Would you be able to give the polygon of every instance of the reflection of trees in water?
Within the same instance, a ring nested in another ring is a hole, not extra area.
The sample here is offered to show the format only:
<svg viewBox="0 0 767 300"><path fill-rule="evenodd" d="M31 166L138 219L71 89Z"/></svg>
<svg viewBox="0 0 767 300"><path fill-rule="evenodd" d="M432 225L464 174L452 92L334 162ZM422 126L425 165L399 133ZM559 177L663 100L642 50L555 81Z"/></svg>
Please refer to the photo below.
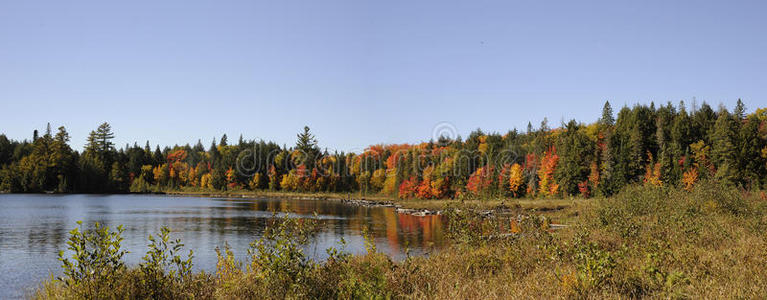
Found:
<svg viewBox="0 0 767 300"><path fill-rule="evenodd" d="M233 207L261 212L288 211L301 216L310 216L316 212L321 216L330 216L321 220L322 230L339 236L360 235L366 226L374 238L384 238L389 248L393 251L400 251L405 242L411 247L427 247L443 245L443 217L434 215L421 217L407 214L398 214L394 209L386 207L374 207L354 206L335 201L283 199L261 199L251 201L232 200ZM261 228L265 225L266 219L259 218L258 224L247 224Z"/></svg>
<svg viewBox="0 0 767 300"><path fill-rule="evenodd" d="M398 224L397 213L392 209L384 211L386 237L391 249L398 252L400 251L399 246L399 237Z"/></svg>
<svg viewBox="0 0 767 300"><path fill-rule="evenodd" d="M320 216L321 230L338 238L343 237L360 236L365 226L378 242L383 242L392 252L400 252L405 244L412 248L423 248L442 245L442 219L438 216L419 217L405 214L397 214L393 208L353 206L334 201L282 199L262 199L254 200L232 199L218 199L201 205L184 206L190 203L155 206L147 202L125 205L125 202L96 203L87 200L86 207L79 208L80 218L89 227L97 221L107 226L125 225L125 244L143 250L148 236L155 233L163 226L168 226L190 247L201 247L194 251L208 251L226 241L230 242L259 239L271 217L271 212L289 211L300 216L310 216L316 211ZM66 213L57 212L57 216L47 216L44 221L32 218L21 220L30 224L19 226L28 230L4 233L0 237L0 247L7 249L32 249L53 253L64 245L75 220ZM164 198L151 201L168 201Z"/></svg>
<svg viewBox="0 0 767 300"><path fill-rule="evenodd" d="M55 252L60 244L64 244L69 235L67 228L72 226L65 222L64 218L56 218L56 219L25 226L29 228L25 238L18 236L14 237L10 232L0 234L2 237L2 244L0 248L4 248L8 247L29 250L37 250L34 252L44 253ZM37 219L27 219L31 222L41 222Z"/></svg>
<svg viewBox="0 0 767 300"><path fill-rule="evenodd" d="M409 235L405 235L411 238L408 241L410 245L418 245L421 247L428 247L432 245L441 245L443 241L443 216L432 215L420 217L407 214L398 214L398 221L404 232L421 233L417 236Z"/></svg>

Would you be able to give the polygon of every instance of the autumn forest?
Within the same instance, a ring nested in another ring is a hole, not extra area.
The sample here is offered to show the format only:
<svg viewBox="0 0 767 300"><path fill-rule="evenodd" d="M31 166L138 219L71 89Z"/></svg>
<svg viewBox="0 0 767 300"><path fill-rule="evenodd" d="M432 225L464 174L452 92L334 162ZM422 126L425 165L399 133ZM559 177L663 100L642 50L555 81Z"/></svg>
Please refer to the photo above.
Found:
<svg viewBox="0 0 767 300"><path fill-rule="evenodd" d="M164 147L133 144L118 148L112 143L115 133L107 122L90 133L84 150L78 153L69 146L69 135L63 126L54 131L50 126L39 134L36 129L32 140L14 141L0 134L0 190L11 192L103 193L108 192L158 192L185 189L228 190L263 190L303 192L356 192L404 198L434 199L441 198L611 196L629 184L640 184L677 187L689 190L702 179L710 179L745 188L760 188L767 184L767 109L760 108L749 114L740 99L732 111L723 106L714 109L706 103L689 109L683 102L677 105L637 105L621 108L615 117L609 101L604 104L601 118L590 125L572 120L554 128L545 120L538 126L528 125L525 130L511 130L504 134L473 131L466 139L443 137L418 144L371 145L362 153L331 153L320 148L315 137L308 127L298 134L295 147L284 147L272 142L249 140L230 141L226 135L206 147L199 141L194 145Z"/></svg>

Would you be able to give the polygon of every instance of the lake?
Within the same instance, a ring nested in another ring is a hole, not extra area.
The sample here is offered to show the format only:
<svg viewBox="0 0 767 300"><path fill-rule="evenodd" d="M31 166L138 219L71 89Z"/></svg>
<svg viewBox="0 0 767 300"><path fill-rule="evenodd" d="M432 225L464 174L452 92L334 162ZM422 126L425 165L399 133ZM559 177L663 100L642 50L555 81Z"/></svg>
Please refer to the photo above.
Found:
<svg viewBox="0 0 767 300"><path fill-rule="evenodd" d="M96 222L112 227L122 224L125 229L122 247L131 252L124 257L129 266L139 263L147 250L148 236L157 233L163 225L172 229L171 239L180 238L185 245L184 254L191 248L195 253L194 263L196 270L214 271L216 262L215 248L228 243L238 258L243 259L251 242L260 237L273 211L288 211L299 217L312 217L315 211L319 219L319 232L305 250L310 257L317 260L325 260L327 247L340 248L339 242L342 237L346 242L346 251L353 253L365 253L362 228L368 228L376 243L378 250L399 259L403 258L406 248L413 255L425 255L444 245L443 220L440 216L419 217L406 214L398 214L393 208L356 206L332 200L310 200L267 198L250 199L236 198L213 198L155 195L60 195L0 194L0 299L24 297L51 274L61 275L60 263L57 258L58 251L65 249L69 231L77 226L76 221L81 220L89 226Z"/></svg>

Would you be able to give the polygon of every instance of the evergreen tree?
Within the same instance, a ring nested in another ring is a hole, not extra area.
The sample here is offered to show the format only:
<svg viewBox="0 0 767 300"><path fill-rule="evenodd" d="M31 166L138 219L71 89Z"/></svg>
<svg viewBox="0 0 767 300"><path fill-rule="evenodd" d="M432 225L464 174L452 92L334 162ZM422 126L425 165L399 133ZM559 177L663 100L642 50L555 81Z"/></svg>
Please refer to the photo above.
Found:
<svg viewBox="0 0 767 300"><path fill-rule="evenodd" d="M745 121L740 128L736 142L737 144L736 171L736 177L737 183L750 188L758 188L765 180L763 174L766 174L765 169L765 165L762 160L761 154L761 150L765 148L767 141L759 136L761 123L756 115L750 115Z"/></svg>
<svg viewBox="0 0 767 300"><path fill-rule="evenodd" d="M165 163L165 157L162 152L159 146L160 145L157 145L154 152L152 158L154 166L155 165L160 165L164 163Z"/></svg>
<svg viewBox="0 0 767 300"><path fill-rule="evenodd" d="M310 128L307 126L305 126L302 132L297 135L296 149L301 151L308 152L317 149L317 142L313 134L310 133Z"/></svg>
<svg viewBox="0 0 767 300"><path fill-rule="evenodd" d="M221 156L216 145L216 143L215 138L214 138L208 151L209 158L210 162L211 163L215 165L217 164L221 157Z"/></svg>
<svg viewBox="0 0 767 300"><path fill-rule="evenodd" d="M67 192L72 189L71 184L73 183L72 178L74 177L73 162L74 157L73 152L68 143L70 141L70 137L64 126L60 126L53 142L53 151L51 160L57 180L57 192Z"/></svg>
<svg viewBox="0 0 767 300"><path fill-rule="evenodd" d="M200 139L199 138L193 149L195 153L196 152L204 152L205 150L203 144L202 144Z"/></svg>
<svg viewBox="0 0 767 300"><path fill-rule="evenodd" d="M719 111L717 120L714 126L714 131L712 135L712 158L718 169L716 174L716 178L727 183L735 183L737 170L736 169L737 147L736 137L738 133L735 118L725 109L723 108Z"/></svg>
<svg viewBox="0 0 767 300"><path fill-rule="evenodd" d="M665 106L661 106L656 113L657 118L656 125L656 142L658 146L657 162L660 164L660 178L661 182L674 185L676 183L680 175L676 170L674 162L674 150L671 133L675 118L675 108L669 103Z"/></svg>
<svg viewBox="0 0 767 300"><path fill-rule="evenodd" d="M5 165L11 162L11 159L13 154L13 150L15 147L11 142L4 134L0 134L0 166Z"/></svg>
<svg viewBox="0 0 767 300"><path fill-rule="evenodd" d="M692 124L690 130L691 141L698 141L703 140L707 144L711 145L711 138L710 136L713 130L714 125L716 121L716 114L712 108L704 101L700 108L696 110L692 117Z"/></svg>
<svg viewBox="0 0 767 300"><path fill-rule="evenodd" d="M311 134L309 126L304 126L303 131L297 135L297 140L295 148L297 150L300 152L296 162L298 164L303 164L310 169L314 167L314 162L318 157L320 153L320 149L317 145L317 141L313 134Z"/></svg>
<svg viewBox="0 0 767 300"><path fill-rule="evenodd" d="M98 150L102 153L108 153L115 150L114 145L111 141L114 137L114 135L111 130L111 125L105 122L99 126L95 132L95 138L97 145Z"/></svg>
<svg viewBox="0 0 767 300"><path fill-rule="evenodd" d="M222 136L220 141L219 146L227 146L228 139L226 134L222 134L224 135Z"/></svg>
<svg viewBox="0 0 767 300"><path fill-rule="evenodd" d="M560 137L557 149L560 167L558 167L555 173L555 178L559 185L562 192L566 195L574 195L579 193L578 183L587 182L590 169L589 168L591 161L587 159L594 151L593 144L586 135L579 131L579 126L575 120L571 120L566 126L565 131Z"/></svg>
<svg viewBox="0 0 767 300"><path fill-rule="evenodd" d="M147 140L143 150L144 154L144 165L149 164L149 165L153 164L151 147L148 140Z"/></svg>
<svg viewBox="0 0 767 300"><path fill-rule="evenodd" d="M599 121L600 124L605 125L611 126L615 124L615 120L613 116L613 110L609 102L610 101L606 101L603 107L602 111L602 115Z"/></svg>
<svg viewBox="0 0 767 300"><path fill-rule="evenodd" d="M746 109L744 103L740 100L742 99L738 99L732 115L736 120L736 121L740 122L744 120L745 118L745 113Z"/></svg>

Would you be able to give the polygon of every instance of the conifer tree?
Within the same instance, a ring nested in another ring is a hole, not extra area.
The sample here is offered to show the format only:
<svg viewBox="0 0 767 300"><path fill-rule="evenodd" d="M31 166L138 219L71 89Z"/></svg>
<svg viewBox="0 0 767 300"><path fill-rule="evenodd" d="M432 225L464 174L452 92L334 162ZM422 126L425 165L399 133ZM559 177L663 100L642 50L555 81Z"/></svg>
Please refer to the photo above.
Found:
<svg viewBox="0 0 767 300"><path fill-rule="evenodd" d="M737 145L736 138L738 131L736 128L736 122L733 116L726 109L722 108L719 112L712 136L713 147L712 148L712 158L718 169L716 174L716 178L724 182L731 183L735 182L736 171Z"/></svg>
<svg viewBox="0 0 767 300"><path fill-rule="evenodd" d="M310 128L308 126L304 126L303 131L297 135L297 139L295 149L300 151L299 156L295 159L297 159L297 164L303 164L310 169L314 167L314 163L318 156L320 152L319 148L317 145L317 141L313 134L310 132Z"/></svg>
<svg viewBox="0 0 767 300"><path fill-rule="evenodd" d="M615 121L614 117L613 116L613 110L609 102L610 101L606 101L603 107L601 117L599 121L600 124L610 126L614 125Z"/></svg>
<svg viewBox="0 0 767 300"><path fill-rule="evenodd" d="M593 146L586 135L579 131L579 126L575 120L571 120L566 126L564 133L560 136L557 149L559 156L559 166L555 173L555 178L560 186L560 190L567 195L574 195L579 193L578 184L587 181L590 170L590 162L587 158L594 151Z"/></svg>

